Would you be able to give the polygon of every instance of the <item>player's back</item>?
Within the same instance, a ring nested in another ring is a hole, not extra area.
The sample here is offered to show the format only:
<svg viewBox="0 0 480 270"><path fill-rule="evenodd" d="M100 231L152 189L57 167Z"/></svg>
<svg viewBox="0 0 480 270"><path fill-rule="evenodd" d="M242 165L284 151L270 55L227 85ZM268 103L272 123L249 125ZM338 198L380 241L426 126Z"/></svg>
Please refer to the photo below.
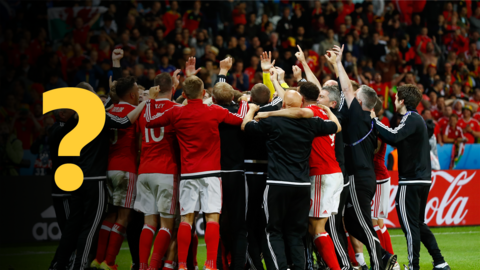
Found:
<svg viewBox="0 0 480 270"><path fill-rule="evenodd" d="M136 125L135 124L125 129L110 129L110 144L108 170L115 170L136 173L136 159L138 150L135 138ZM119 102L108 112L111 114L122 118L128 115L128 114L137 107L126 102Z"/></svg>
<svg viewBox="0 0 480 270"><path fill-rule="evenodd" d="M148 173L179 174L179 163L180 155L175 131L172 125L154 128L146 128L147 119L146 119L148 111L146 106L139 119L138 132L142 132L142 140L141 159L138 171L138 174ZM164 98L160 99L156 99L156 103L154 105L157 112L162 113L175 106L183 106Z"/></svg>
<svg viewBox="0 0 480 270"><path fill-rule="evenodd" d="M327 135L315 137L312 143L312 149L309 161L310 165L310 176L315 175L332 174L342 172L336 159L335 150L335 140L336 134L330 134L332 135ZM311 105L306 108L311 109L316 117L318 117L324 120L329 120L329 119L326 113L316 105Z"/></svg>
<svg viewBox="0 0 480 270"><path fill-rule="evenodd" d="M379 150L374 156L374 160L373 158L374 163L374 167L377 183L380 181L380 182L385 181L390 177L389 173L385 165L386 143L382 141L381 140L381 145Z"/></svg>
<svg viewBox="0 0 480 270"><path fill-rule="evenodd" d="M218 126L229 113L228 110L216 105L209 106L203 103L202 99L189 99L187 105L180 108L175 107L173 113L172 124L175 129L179 143L182 160L182 179L212 176L220 173L220 158L221 154L220 147L220 139ZM238 118L236 124L241 124L241 118Z"/></svg>

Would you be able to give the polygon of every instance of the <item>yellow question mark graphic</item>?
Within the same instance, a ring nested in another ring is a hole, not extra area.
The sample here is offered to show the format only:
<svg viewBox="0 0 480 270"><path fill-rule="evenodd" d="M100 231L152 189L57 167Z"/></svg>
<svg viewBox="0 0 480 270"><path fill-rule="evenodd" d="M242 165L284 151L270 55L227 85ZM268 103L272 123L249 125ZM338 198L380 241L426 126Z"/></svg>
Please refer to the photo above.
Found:
<svg viewBox="0 0 480 270"><path fill-rule="evenodd" d="M78 115L78 123L75 128L64 137L60 143L58 151L58 156L80 156L81 149L98 136L105 124L105 109L103 104L99 97L91 91L79 88L69 87L47 91L43 95L43 114L47 113L53 110L62 109L73 109ZM58 187L65 191L73 191L79 188L83 182L83 171L75 164L68 163L60 166L55 173L55 181Z"/></svg>

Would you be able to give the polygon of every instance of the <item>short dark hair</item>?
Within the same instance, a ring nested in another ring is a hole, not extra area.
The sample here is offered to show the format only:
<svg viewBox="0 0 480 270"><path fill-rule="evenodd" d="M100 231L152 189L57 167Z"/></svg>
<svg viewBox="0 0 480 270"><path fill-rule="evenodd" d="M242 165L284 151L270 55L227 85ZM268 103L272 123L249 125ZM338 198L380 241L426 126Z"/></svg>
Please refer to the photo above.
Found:
<svg viewBox="0 0 480 270"><path fill-rule="evenodd" d="M116 95L120 98L123 98L126 94L130 92L134 86L136 82L136 81L135 77L131 76L129 76L127 77L118 79L115 85L115 91Z"/></svg>
<svg viewBox="0 0 480 270"><path fill-rule="evenodd" d="M162 73L158 75L157 75L154 80L154 86L159 86L160 88L160 93L165 93L172 90L172 78L169 73Z"/></svg>
<svg viewBox="0 0 480 270"><path fill-rule="evenodd" d="M406 84L399 87L398 88L398 99L400 100L404 100L405 107L406 106L410 108L413 109L417 107L422 98L422 94L418 88L414 85L410 84Z"/></svg>
<svg viewBox="0 0 480 270"><path fill-rule="evenodd" d="M303 96L306 101L316 101L318 98L320 91L317 85L311 82L304 82L299 84L299 93Z"/></svg>
<svg viewBox="0 0 480 270"><path fill-rule="evenodd" d="M269 88L265 85L261 83L256 83L251 90L251 100L258 105L263 105L268 103L270 99L270 92Z"/></svg>

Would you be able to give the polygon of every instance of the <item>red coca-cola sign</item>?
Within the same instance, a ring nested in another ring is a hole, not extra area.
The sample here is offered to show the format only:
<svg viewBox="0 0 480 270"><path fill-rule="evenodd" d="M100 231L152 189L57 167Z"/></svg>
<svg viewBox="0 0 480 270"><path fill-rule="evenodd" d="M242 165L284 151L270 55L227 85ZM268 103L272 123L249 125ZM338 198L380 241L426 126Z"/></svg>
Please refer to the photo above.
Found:
<svg viewBox="0 0 480 270"><path fill-rule="evenodd" d="M476 225L480 225L480 170L445 170L441 171L432 171L432 183L426 207L425 218L425 222L432 227L437 226ZM389 203L389 211L388 218L383 222L390 227L400 227L395 206L395 198L398 188L398 173L390 170L391 180L391 185Z"/></svg>

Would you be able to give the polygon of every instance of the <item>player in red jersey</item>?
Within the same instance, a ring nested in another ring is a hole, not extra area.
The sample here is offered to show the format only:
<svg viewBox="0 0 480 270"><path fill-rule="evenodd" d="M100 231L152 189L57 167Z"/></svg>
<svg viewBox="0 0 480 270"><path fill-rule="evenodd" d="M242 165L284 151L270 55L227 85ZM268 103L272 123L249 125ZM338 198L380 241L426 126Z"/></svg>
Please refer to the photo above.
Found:
<svg viewBox="0 0 480 270"><path fill-rule="evenodd" d="M180 156L175 131L171 125L155 128L147 128L146 126L151 104L148 104L143 112L138 125L138 132L142 134L142 149L138 173L137 196L134 209L145 214L145 223L140 238L140 270L160 268L162 259L169 248L173 233L175 212L178 200L178 188L179 162ZM161 73L154 78L154 91L150 89L150 97L156 101L153 110L158 113L162 113L174 106L182 106L171 101L173 90L177 87L179 82L177 76L180 70L176 70L173 75L173 79L168 73ZM155 233L159 224L161 226L155 238L153 253L148 266L148 262ZM173 263L166 260L166 264Z"/></svg>
<svg viewBox="0 0 480 270"><path fill-rule="evenodd" d="M324 228L330 216L337 213L340 200L340 196L343 189L343 175L335 156L335 133L327 136L321 136L317 137L313 140L311 153L309 161L310 165L310 171L311 193L309 217L309 232L314 239L315 246L330 269L335 270L341 269L339 265L332 240ZM302 117L306 118L317 117L329 121L332 113L328 107L322 105L317 105L317 99L320 93L319 89L316 84L309 82L300 83L299 92L303 98L303 109L295 117ZM265 113L259 113L255 119L274 116L292 117L291 110L281 110ZM322 106L323 110L318 107Z"/></svg>
<svg viewBox="0 0 480 270"><path fill-rule="evenodd" d="M467 140L466 144L471 144L475 143L480 136L480 127L479 123L476 119L472 118L473 111L472 106L468 105L463 108L463 116L458 122L458 126L463 129L463 132Z"/></svg>
<svg viewBox="0 0 480 270"><path fill-rule="evenodd" d="M150 100L150 113L148 111L146 128L157 128L170 125L175 129L180 148L181 157L180 210L182 218L177 235L179 269L186 269L186 263L191 237L191 230L194 219L195 204L200 201L201 209L206 215L206 221L205 240L207 248L207 258L205 264L205 269L217 269L216 264L219 239L219 213L221 212L222 198L220 171L220 142L218 126L222 122L227 124L239 125L243 122L242 118L217 105L208 106L203 103L202 99L205 93L204 85L201 79L186 72L188 77L185 81L182 96L188 100L187 106L175 106L161 113L157 113L154 108L158 103L154 100ZM190 58L187 64L195 63L195 58Z"/></svg>
<svg viewBox="0 0 480 270"><path fill-rule="evenodd" d="M378 146L374 158L374 167L377 185L376 191L371 203L372 223L382 246L385 250L391 254L394 254L389 233L388 234L387 228L384 224L383 219L388 218L390 188L390 176L385 164L386 143L378 139ZM381 100L378 100L374 108L376 115L380 115L382 110L382 105Z"/></svg>
<svg viewBox="0 0 480 270"><path fill-rule="evenodd" d="M112 129L111 134L107 178L106 184L110 194L109 203L114 206L109 209L107 216L103 222L100 230L96 256L91 265L93 267L101 267L104 269L116 269L115 260L125 237L126 228L130 219L135 199L136 189L137 172L136 161L137 155L136 124L126 129ZM118 80L114 87L114 91L120 102L113 107L110 111L111 114L119 117L124 117L133 110L138 104L139 99L138 88L134 77L126 77Z"/></svg>

